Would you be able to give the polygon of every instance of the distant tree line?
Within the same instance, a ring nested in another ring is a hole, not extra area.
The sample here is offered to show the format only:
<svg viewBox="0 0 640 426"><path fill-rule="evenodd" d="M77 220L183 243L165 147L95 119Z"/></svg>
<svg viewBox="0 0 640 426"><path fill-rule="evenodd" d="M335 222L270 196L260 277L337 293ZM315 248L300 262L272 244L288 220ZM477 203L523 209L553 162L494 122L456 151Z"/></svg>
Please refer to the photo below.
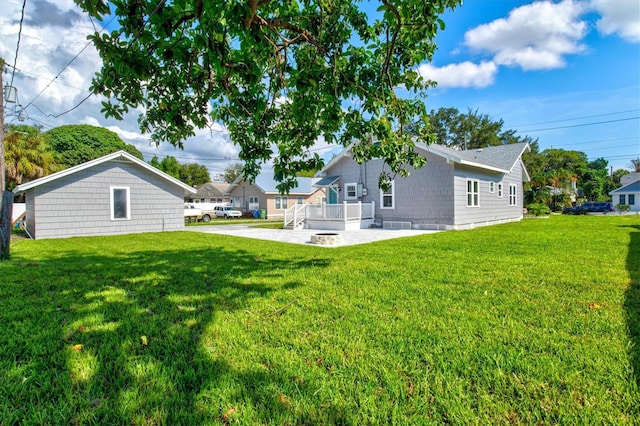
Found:
<svg viewBox="0 0 640 426"><path fill-rule="evenodd" d="M601 157L589 162L584 152L555 149L539 150L538 140L527 136L518 136L514 130L505 129L503 120L494 120L487 115L474 110L462 113L455 108L440 108L429 113L430 129L435 133L437 143L456 149L474 149L498 145L523 142L528 142L532 151L524 154L523 160L531 179L525 186L525 204L543 204L552 209L558 210L570 204L572 187L577 190L578 200L601 201L609 200L609 192L619 187L621 176L628 174L629 170L619 169L610 173L608 161ZM640 171L640 159L631 160L631 167L636 171Z"/></svg>
<svg viewBox="0 0 640 426"><path fill-rule="evenodd" d="M620 180L629 170L619 169L611 173L607 160L599 158L589 162L584 152L553 149L539 151L538 140L527 136L518 136L514 130L504 129L503 119L496 120L473 109L463 113L454 108L441 108L428 114L431 131L435 134L435 142L456 149L475 149L490 146L523 142L528 142L532 150L522 157L531 179L525 185L525 204L543 204L553 209L559 209L571 203L571 190L576 187L582 200L601 201L610 199L608 193L620 186ZM7 189L11 190L17 185L119 150L124 150L142 160L142 155L133 145L127 144L116 134L104 128L87 125L65 125L43 133L39 127L12 124L7 126L5 134L5 153ZM154 156L149 163L160 170L194 187L209 182L211 178L206 167L196 163L180 164L174 156L167 156L161 160ZM242 164L237 163L225 168L224 180L230 184L243 172ZM630 166L633 171L640 171L640 158L631 161ZM301 175L312 176L315 170L309 170Z"/></svg>
<svg viewBox="0 0 640 426"><path fill-rule="evenodd" d="M9 191L18 185L79 164L122 150L142 160L143 156L135 146L125 143L116 133L104 128L90 125L66 125L54 128L46 132L36 126L10 124L6 128L4 141L5 145L6 184ZM151 164L191 186L197 186L210 181L209 174L205 166L195 164L181 164L173 157L168 157L159 162L155 156Z"/></svg>

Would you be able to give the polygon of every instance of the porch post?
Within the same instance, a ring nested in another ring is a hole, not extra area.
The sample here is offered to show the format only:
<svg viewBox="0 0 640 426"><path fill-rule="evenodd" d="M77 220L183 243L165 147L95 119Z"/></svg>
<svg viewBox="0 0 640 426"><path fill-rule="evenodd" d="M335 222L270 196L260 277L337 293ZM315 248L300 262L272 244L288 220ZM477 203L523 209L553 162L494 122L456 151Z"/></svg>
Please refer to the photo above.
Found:
<svg viewBox="0 0 640 426"><path fill-rule="evenodd" d="M358 220L362 220L362 205L361 201L358 201Z"/></svg>
<svg viewBox="0 0 640 426"><path fill-rule="evenodd" d="M346 225L347 222L348 213L347 210L347 201L343 201L343 220Z"/></svg>

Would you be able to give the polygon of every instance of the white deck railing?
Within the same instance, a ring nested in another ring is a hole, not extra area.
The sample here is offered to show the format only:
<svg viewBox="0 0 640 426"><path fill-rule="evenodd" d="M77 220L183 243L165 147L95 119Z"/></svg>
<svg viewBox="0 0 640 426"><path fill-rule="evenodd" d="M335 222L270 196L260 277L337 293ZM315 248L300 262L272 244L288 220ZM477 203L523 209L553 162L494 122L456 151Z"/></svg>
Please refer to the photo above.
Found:
<svg viewBox="0 0 640 426"><path fill-rule="evenodd" d="M356 221L366 219L373 219L375 211L375 202L367 203L349 203L345 202L342 204L313 204L295 205L285 211L284 220L284 227L291 226L295 227L306 220L345 221L343 222Z"/></svg>

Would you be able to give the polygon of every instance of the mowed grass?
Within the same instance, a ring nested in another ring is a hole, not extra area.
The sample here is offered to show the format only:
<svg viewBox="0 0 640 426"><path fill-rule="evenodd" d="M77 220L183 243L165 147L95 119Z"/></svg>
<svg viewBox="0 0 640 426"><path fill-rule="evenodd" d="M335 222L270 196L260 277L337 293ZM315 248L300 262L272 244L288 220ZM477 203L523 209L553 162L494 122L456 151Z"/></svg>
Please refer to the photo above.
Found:
<svg viewBox="0 0 640 426"><path fill-rule="evenodd" d="M556 216L466 231L439 233L356 246L329 249L188 232L13 242L11 260L0 263L0 424L242 424L305 425L356 424L639 424L640 411L640 216Z"/></svg>

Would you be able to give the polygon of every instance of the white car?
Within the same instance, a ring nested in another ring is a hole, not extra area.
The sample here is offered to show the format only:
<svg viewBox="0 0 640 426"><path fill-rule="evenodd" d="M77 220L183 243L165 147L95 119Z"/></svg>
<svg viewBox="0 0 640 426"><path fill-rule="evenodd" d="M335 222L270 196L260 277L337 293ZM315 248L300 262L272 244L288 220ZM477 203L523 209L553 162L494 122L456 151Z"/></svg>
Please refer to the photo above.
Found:
<svg viewBox="0 0 640 426"><path fill-rule="evenodd" d="M225 218L229 218L233 217L240 218L242 217L242 213L238 210L237 210L232 206L216 206L214 209L217 218L221 217Z"/></svg>

